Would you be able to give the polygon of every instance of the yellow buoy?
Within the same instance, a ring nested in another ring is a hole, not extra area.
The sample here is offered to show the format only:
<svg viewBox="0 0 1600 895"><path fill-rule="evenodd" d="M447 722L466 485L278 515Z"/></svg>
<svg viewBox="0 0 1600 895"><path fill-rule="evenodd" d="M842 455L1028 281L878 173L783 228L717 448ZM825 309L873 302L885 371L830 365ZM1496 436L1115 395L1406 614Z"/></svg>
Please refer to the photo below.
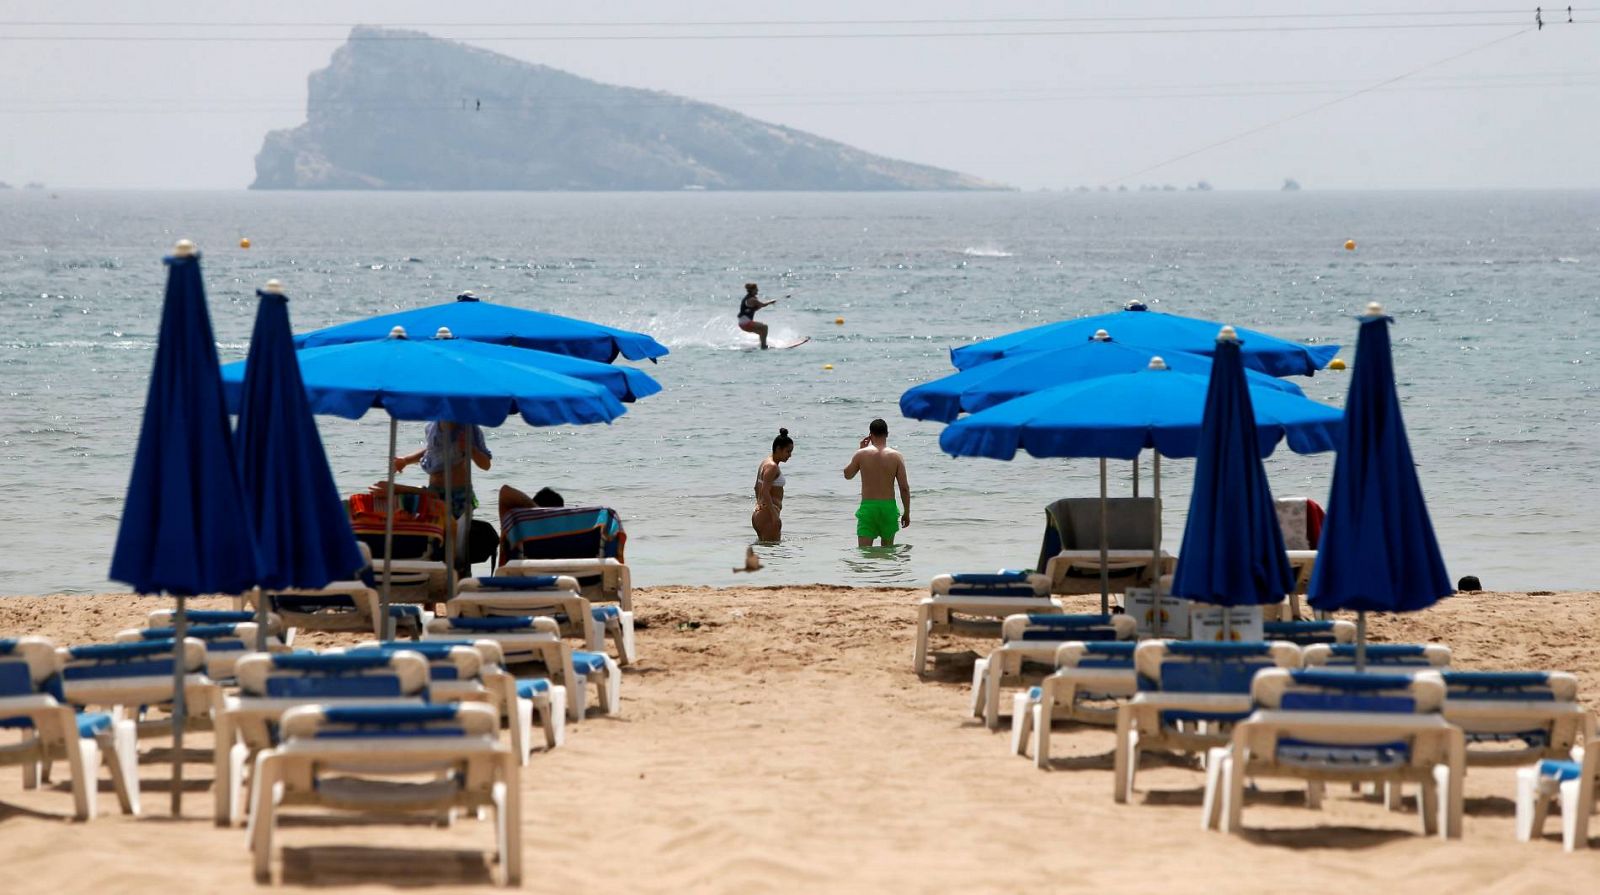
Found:
<svg viewBox="0 0 1600 895"><path fill-rule="evenodd" d="M834 368L832 364L824 364L823 367L824 370L833 370Z"/></svg>
<svg viewBox="0 0 1600 895"><path fill-rule="evenodd" d="M1346 369L1347 365L1343 359L1339 358L1334 358L1328 365L1328 369L1337 371Z"/></svg>
<svg viewBox="0 0 1600 895"><path fill-rule="evenodd" d="M843 317L837 317L834 322L837 325L842 325L846 322Z"/></svg>
<svg viewBox="0 0 1600 895"><path fill-rule="evenodd" d="M251 242L249 238L246 237L239 240L239 247L242 249L249 249L251 246Z"/></svg>
<svg viewBox="0 0 1600 895"><path fill-rule="evenodd" d="M1344 248L1349 251L1354 251L1356 248L1356 242L1353 240L1347 240L1344 244Z"/></svg>

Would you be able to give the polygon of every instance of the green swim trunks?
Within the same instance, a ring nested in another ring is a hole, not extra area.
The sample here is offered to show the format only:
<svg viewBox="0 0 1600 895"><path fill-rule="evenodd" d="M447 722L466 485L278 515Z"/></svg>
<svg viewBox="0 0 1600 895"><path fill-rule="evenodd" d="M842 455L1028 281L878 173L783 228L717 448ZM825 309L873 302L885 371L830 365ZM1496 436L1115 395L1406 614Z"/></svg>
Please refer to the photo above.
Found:
<svg viewBox="0 0 1600 895"><path fill-rule="evenodd" d="M856 513L858 538L880 538L886 541L891 540L899 529L899 512L895 499L877 499L875 500L862 500Z"/></svg>

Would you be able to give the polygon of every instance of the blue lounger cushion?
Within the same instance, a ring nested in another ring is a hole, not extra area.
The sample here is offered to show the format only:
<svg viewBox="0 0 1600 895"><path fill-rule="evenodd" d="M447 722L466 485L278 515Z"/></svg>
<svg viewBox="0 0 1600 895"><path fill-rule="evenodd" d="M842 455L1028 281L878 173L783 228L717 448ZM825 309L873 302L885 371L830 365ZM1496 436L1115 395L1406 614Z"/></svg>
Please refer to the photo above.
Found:
<svg viewBox="0 0 1600 895"><path fill-rule="evenodd" d="M506 616L502 617L471 618L467 617L452 617L448 619L451 630L474 631L514 631L534 628L534 618L529 616Z"/></svg>
<svg viewBox="0 0 1600 895"><path fill-rule="evenodd" d="M1398 767L1407 763L1410 757L1409 743L1400 741L1372 744L1330 744L1281 737L1277 742L1276 757L1280 763L1295 766L1324 768L1344 766L1353 769L1374 769Z"/></svg>
<svg viewBox="0 0 1600 895"><path fill-rule="evenodd" d="M1447 671L1442 674L1448 688L1448 699L1462 699L1532 701L1554 701L1555 695L1548 686L1549 678L1545 672L1477 672Z"/></svg>
<svg viewBox="0 0 1600 895"><path fill-rule="evenodd" d="M1543 760L1538 763L1537 772L1540 777L1553 778L1561 782L1565 782L1579 779L1582 772L1581 764L1575 761L1559 760Z"/></svg>
<svg viewBox="0 0 1600 895"><path fill-rule="evenodd" d="M951 578L953 583L964 585L994 585L1028 583L1029 572L1018 570L1003 570L996 573L965 573L953 574Z"/></svg>
<svg viewBox="0 0 1600 895"><path fill-rule="evenodd" d="M75 659L121 661L144 656L163 653L171 653L176 645L172 638L158 640L105 644L93 644L69 647L68 651L70 656Z"/></svg>
<svg viewBox="0 0 1600 895"><path fill-rule="evenodd" d="M577 673L586 674L602 671L606 667L605 654L575 651L571 654L574 669Z"/></svg>
<svg viewBox="0 0 1600 895"><path fill-rule="evenodd" d="M278 654L271 657L274 666L281 669L320 672L334 674L358 672L376 668L387 668L390 664L390 654L379 651L362 653L352 652L328 655L312 653L302 653Z"/></svg>
<svg viewBox="0 0 1600 895"><path fill-rule="evenodd" d="M550 692L551 684L547 678L533 678L531 679L518 679L516 683L517 694L520 698L531 699Z"/></svg>
<svg viewBox="0 0 1600 895"><path fill-rule="evenodd" d="M540 575L538 576L496 576L482 577L475 579L480 587L502 590L546 590L554 588L558 577L554 575Z"/></svg>
<svg viewBox="0 0 1600 895"><path fill-rule="evenodd" d="M235 611L231 610L186 610L186 618L195 625L220 624L233 624L258 621L256 613L248 610Z"/></svg>

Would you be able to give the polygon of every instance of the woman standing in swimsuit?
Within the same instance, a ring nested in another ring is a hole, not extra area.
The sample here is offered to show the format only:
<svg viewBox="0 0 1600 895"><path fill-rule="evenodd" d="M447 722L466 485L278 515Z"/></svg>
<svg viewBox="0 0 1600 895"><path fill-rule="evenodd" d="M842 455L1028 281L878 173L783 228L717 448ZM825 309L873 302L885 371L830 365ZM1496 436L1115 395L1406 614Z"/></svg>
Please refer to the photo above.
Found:
<svg viewBox="0 0 1600 895"><path fill-rule="evenodd" d="M754 489L756 502L751 521L758 540L762 542L775 542L780 540L782 528L781 514L786 478L779 465L792 457L794 444L786 428L780 428L780 432L773 442L771 454L759 465Z"/></svg>
<svg viewBox="0 0 1600 895"><path fill-rule="evenodd" d="M761 301L758 296L758 285L754 283L745 283L746 294L741 301L737 317L739 329L758 335L761 349L767 349L768 326L755 320L756 311L776 303L776 299L772 301Z"/></svg>

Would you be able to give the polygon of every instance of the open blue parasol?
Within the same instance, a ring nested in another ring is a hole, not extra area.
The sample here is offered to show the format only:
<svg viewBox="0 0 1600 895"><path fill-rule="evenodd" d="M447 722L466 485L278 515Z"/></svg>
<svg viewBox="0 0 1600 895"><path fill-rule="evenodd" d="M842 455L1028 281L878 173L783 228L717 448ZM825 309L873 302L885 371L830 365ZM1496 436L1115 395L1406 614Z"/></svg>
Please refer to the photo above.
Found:
<svg viewBox="0 0 1600 895"><path fill-rule="evenodd" d="M1087 340L1060 347L1007 356L913 387L901 395L900 406L904 417L952 423L962 412L973 413L1043 389L1102 376L1134 372L1147 368L1151 357L1161 356L1171 371L1209 376L1212 359L1199 354L1132 345L1101 329ZM1303 395L1299 385L1253 370L1245 371L1251 385Z"/></svg>
<svg viewBox="0 0 1600 895"><path fill-rule="evenodd" d="M669 349L648 335L553 314L482 301L469 292L462 293L455 301L352 321L300 335L295 340L299 349L356 342L384 340L396 325L412 333L433 333L444 327L460 339L495 343L568 355L609 364L619 355L630 360L655 359L668 355Z"/></svg>
<svg viewBox="0 0 1600 895"><path fill-rule="evenodd" d="M1148 310L1143 303L1132 302L1122 311L1045 324L951 350L951 360L958 370L965 370L1001 358L1088 341L1098 329L1105 329L1128 343L1160 350L1177 350L1211 356L1220 323ZM1337 345L1304 345L1240 327L1237 332L1244 341L1243 357L1245 366L1274 376L1309 375L1326 366L1340 350Z"/></svg>
<svg viewBox="0 0 1600 895"><path fill-rule="evenodd" d="M262 560L261 586L274 589L323 587L330 581L354 578L364 563L320 439L295 357L286 298L274 279L258 294L258 311L243 380L237 387L238 424L236 434L241 471ZM265 650L267 602L259 601L258 649Z"/></svg>
<svg viewBox="0 0 1600 895"><path fill-rule="evenodd" d="M1256 448L1259 442L1251 391L1246 384L1238 337L1230 326L1219 334L1207 395L1190 505L1172 588L1173 596L1227 608L1280 602L1294 584L1266 473ZM1228 630L1226 610L1223 631Z"/></svg>
<svg viewBox="0 0 1600 895"><path fill-rule="evenodd" d="M165 262L169 270L159 334L141 429L110 569L110 578L127 583L140 593L170 593L176 597L173 726L173 778L171 801L173 815L181 814L185 682L182 644L187 628L185 597L207 593L241 594L258 584L261 564L236 455L218 370L218 360L201 275L199 254L191 241L181 240Z"/></svg>
<svg viewBox="0 0 1600 895"><path fill-rule="evenodd" d="M1392 320L1373 302L1361 320L1355 362L1345 409L1345 425L1334 470L1327 510L1308 594L1309 603L1319 611L1354 610L1358 613L1357 668L1365 668L1365 612L1406 612L1422 610L1454 592L1429 517L1405 429L1396 388L1389 330Z"/></svg>

